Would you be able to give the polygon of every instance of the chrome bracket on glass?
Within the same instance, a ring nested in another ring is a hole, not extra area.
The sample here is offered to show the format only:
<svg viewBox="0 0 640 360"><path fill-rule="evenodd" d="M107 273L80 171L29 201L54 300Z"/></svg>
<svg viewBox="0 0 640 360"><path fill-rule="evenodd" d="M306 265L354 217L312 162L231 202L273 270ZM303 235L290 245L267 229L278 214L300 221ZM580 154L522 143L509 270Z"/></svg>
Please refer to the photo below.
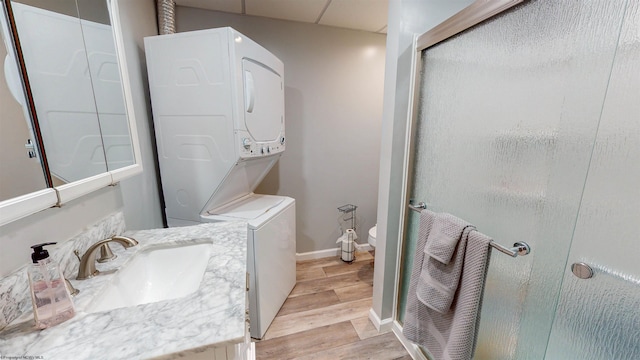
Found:
<svg viewBox="0 0 640 360"><path fill-rule="evenodd" d="M412 210L418 212L419 212L424 209L427 209L427 206L425 202L419 202L416 204L414 204L414 200L412 198L410 201L409 199L409 203L408 207Z"/></svg>
<svg viewBox="0 0 640 360"><path fill-rule="evenodd" d="M525 242L522 241L514 243L512 248L508 248L493 241L490 244L492 247L505 254L509 255L513 257L528 255L531 250L530 246Z"/></svg>

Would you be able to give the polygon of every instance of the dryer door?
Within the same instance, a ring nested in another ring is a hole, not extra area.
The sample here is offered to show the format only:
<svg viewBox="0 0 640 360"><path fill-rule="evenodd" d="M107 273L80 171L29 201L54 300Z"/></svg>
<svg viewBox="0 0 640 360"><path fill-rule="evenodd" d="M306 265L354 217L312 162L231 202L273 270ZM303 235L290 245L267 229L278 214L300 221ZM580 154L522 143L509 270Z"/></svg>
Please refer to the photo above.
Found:
<svg viewBox="0 0 640 360"><path fill-rule="evenodd" d="M255 142L274 142L279 140L281 133L284 134L284 93L282 77L271 69L261 64L249 59L243 59L244 89L244 101L245 123L247 130Z"/></svg>

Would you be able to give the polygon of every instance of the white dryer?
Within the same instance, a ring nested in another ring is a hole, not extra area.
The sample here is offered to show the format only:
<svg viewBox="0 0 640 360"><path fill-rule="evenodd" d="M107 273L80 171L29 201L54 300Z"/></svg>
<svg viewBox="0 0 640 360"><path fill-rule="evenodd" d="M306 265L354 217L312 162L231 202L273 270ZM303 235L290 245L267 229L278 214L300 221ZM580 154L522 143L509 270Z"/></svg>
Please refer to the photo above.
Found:
<svg viewBox="0 0 640 360"><path fill-rule="evenodd" d="M248 225L248 263L250 278L250 305L251 337L262 338L273 318L295 284L295 200L288 197L253 194L254 190L277 161L285 149L283 64L276 56L238 32L229 27L149 37L145 38L145 48L160 170L168 226L181 226L213 221L244 220Z"/></svg>

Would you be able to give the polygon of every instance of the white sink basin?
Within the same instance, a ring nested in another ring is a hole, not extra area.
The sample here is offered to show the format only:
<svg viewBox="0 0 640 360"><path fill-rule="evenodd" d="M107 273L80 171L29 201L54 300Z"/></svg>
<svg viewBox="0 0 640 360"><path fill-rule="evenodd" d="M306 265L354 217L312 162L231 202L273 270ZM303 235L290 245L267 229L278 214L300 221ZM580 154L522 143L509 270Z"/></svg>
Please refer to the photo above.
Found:
<svg viewBox="0 0 640 360"><path fill-rule="evenodd" d="M211 255L214 250L214 246L211 242L196 241L189 243L176 243L151 246L138 252L118 270L111 281L104 288L99 291L93 301L87 306L86 311L90 313L178 298L188 295L196 291L199 287Z"/></svg>

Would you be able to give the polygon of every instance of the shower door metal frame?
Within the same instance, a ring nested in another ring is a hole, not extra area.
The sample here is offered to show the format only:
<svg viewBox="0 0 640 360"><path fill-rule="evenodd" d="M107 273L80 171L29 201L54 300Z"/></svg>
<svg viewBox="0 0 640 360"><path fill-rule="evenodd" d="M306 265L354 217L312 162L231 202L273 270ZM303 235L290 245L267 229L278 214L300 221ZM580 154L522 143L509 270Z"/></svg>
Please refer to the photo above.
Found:
<svg viewBox="0 0 640 360"><path fill-rule="evenodd" d="M476 1L425 33L415 36L413 43L414 53L411 66L411 79L409 97L405 144L403 160L403 184L400 211L400 222L395 271L393 315L392 329L397 338L401 341L414 359L428 360L427 356L418 346L406 339L402 333L402 327L399 322L400 288L400 283L402 276L402 257L408 219L407 212L410 196L409 191L412 184L412 178L414 155L413 151L416 126L420 93L420 76L422 68L421 56L423 51L478 24L495 16L527 0L476 0Z"/></svg>

